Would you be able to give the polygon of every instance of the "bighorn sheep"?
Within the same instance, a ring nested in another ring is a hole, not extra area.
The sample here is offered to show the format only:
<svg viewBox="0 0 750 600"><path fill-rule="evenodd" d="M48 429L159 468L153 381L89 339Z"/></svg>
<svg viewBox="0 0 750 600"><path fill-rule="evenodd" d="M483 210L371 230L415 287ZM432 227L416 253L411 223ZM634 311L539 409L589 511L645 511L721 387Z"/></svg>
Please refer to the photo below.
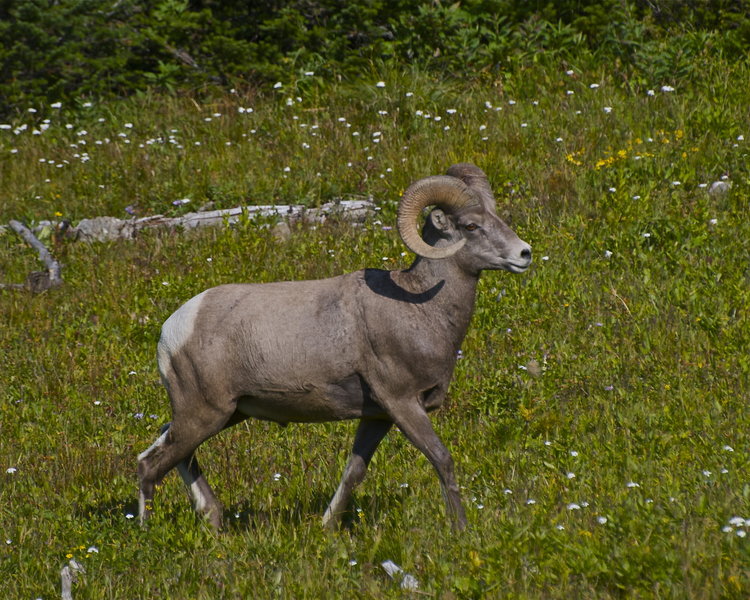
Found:
<svg viewBox="0 0 750 600"><path fill-rule="evenodd" d="M367 269L323 280L256 284L231 284L208 289L186 302L164 322L158 347L158 369L171 401L172 419L152 446L138 456L141 522L148 518L156 484L176 465L196 508L217 528L221 527L222 507L203 476L194 453L200 444L215 434L250 417L282 423L360 419L352 451L338 487L324 515L323 525L334 526L347 506L355 486L361 482L374 451L394 423L434 466L442 485L448 513L456 529L464 529L466 520L450 454L433 430L427 413L441 406L474 308L476 288L481 271L489 269L521 273L531 264L531 249L496 214L495 200L483 170L469 163L450 166L447 175L427 177L409 186L399 204L397 226L405 245L419 255L410 267L402 271ZM417 227L418 215L425 207L434 206L420 237Z"/></svg>

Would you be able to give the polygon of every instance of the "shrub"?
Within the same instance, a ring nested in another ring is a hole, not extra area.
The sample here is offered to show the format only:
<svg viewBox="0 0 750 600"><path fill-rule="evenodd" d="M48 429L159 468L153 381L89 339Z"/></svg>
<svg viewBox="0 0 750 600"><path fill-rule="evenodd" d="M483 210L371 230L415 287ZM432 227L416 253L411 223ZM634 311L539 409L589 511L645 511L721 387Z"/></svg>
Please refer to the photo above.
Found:
<svg viewBox="0 0 750 600"><path fill-rule="evenodd" d="M726 58L743 57L750 35L747 0L717 0L676 3L650 0L565 0L557 3L502 0L468 0L452 3L398 0L279 0L270 3L206 0L61 0L50 4L46 0L0 1L0 116L21 110L30 102L69 102L84 96L123 96L151 88L169 91L209 90L216 85L224 87L254 85L264 81L287 80L310 69L331 76L356 77L371 64L384 61L396 66L416 63L435 71L466 77L517 70L535 62L557 60L615 60L624 80L642 80L655 70L662 76L694 77L688 66L700 53L719 53Z"/></svg>

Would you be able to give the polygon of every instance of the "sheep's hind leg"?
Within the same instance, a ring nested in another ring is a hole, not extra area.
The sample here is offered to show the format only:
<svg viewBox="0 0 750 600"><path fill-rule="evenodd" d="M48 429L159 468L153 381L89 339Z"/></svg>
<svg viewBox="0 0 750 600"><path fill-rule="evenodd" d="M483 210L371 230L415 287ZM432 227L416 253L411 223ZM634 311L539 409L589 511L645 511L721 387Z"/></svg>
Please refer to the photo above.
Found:
<svg viewBox="0 0 750 600"><path fill-rule="evenodd" d="M139 518L142 525L148 518L152 510L152 503L156 484L160 481L152 472L153 470L148 467L152 459L153 454L158 454L161 448L165 443L167 438L170 425L168 422L161 430L160 435L152 445L138 456L139 496Z"/></svg>
<svg viewBox="0 0 750 600"><path fill-rule="evenodd" d="M338 487L323 517L323 526L330 529L335 528L339 521L342 512L346 509L354 489L363 479L370 461L377 447L393 425L391 421L379 420L368 420L362 419L359 424L355 437L353 448Z"/></svg>
<svg viewBox="0 0 750 600"><path fill-rule="evenodd" d="M177 469L186 486L189 495L192 501L195 511L200 514L218 531L222 526L223 507L206 480L195 454L191 455L177 464ZM236 411L224 425L221 429L226 429L244 420L248 417Z"/></svg>
<svg viewBox="0 0 750 600"><path fill-rule="evenodd" d="M194 453L191 456L179 462L177 466L178 471L186 486L195 510L200 514L217 530L221 529L223 509L222 505L216 497L204 476Z"/></svg>
<svg viewBox="0 0 750 600"><path fill-rule="evenodd" d="M193 454L199 445L222 429L228 421L228 417L217 417L213 427L197 428L189 426L180 427L181 420L177 419L162 429L162 433L153 445L138 457L138 472L140 483L139 511L141 523L146 521L150 513L155 488L172 468L177 466L187 486L196 509L204 515L214 527L219 527L221 522L222 508L202 474Z"/></svg>

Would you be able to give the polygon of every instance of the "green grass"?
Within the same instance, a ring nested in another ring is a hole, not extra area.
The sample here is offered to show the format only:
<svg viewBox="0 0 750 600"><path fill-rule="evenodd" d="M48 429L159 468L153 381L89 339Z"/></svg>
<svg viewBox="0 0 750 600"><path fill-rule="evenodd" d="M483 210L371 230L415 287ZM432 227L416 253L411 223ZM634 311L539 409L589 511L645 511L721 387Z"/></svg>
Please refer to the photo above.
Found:
<svg viewBox="0 0 750 600"><path fill-rule="evenodd" d="M348 194L372 194L382 211L362 229L334 223L297 227L289 241L278 241L264 222L188 234L147 232L134 241L88 245L64 240L55 245L66 285L41 295L0 292L0 577L11 598L58 597L60 568L73 556L87 568L74 590L74 598L403 597L378 564L390 558L418 579L422 591L436 598L513 597L740 598L750 594L750 525L730 525L732 517L750 518L749 454L750 296L747 143L747 65L708 64L705 79L694 87L629 91L602 73L530 70L499 85L464 86L411 73L386 73L355 85L300 82L296 90L261 90L255 98L230 95L210 106L184 99L149 97L66 116L41 106L26 131L0 130L0 221L120 216L133 205L140 214L180 214L211 201L218 208L246 203L299 202L314 205ZM216 283L324 277L363 267L401 268L409 261L394 229L396 200L408 183L466 159L486 169L499 197L499 211L534 248L535 264L525 275L486 273L447 404L432 420L453 454L471 526L465 534L450 533L433 469L396 431L379 449L342 532L325 534L319 519L338 482L353 436L353 423L279 426L258 422L245 423L205 444L200 453L207 475L228 510L228 531L218 537L194 517L178 476L170 475L156 495L156 515L146 530L136 524L136 456L152 442L170 412L153 360L161 322L188 297ZM11 232L0 236L0 281L22 281L37 259ZM726 175L733 186L727 196L711 197L704 186ZM30 133L46 117L51 124L40 136Z"/></svg>

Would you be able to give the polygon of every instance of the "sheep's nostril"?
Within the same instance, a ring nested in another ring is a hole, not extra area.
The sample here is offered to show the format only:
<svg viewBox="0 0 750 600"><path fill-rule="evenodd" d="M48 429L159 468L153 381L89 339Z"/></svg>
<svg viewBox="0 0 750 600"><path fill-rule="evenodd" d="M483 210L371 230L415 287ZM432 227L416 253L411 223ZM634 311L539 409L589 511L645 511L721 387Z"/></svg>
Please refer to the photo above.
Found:
<svg viewBox="0 0 750 600"><path fill-rule="evenodd" d="M532 255L531 249L530 248L526 248L522 250L520 254L523 259L530 260Z"/></svg>

